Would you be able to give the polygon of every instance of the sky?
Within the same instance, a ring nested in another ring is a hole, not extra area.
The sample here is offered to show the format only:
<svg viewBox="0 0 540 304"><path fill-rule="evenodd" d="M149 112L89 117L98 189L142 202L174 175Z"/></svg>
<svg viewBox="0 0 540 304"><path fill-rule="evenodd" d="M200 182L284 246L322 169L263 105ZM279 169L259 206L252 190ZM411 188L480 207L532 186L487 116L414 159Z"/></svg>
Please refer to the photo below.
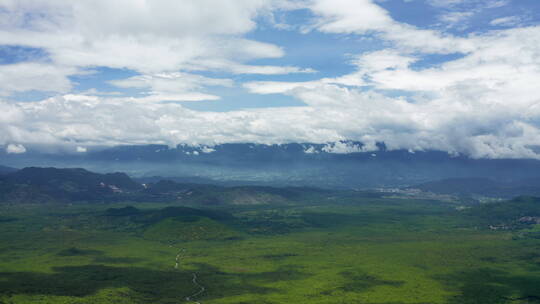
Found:
<svg viewBox="0 0 540 304"><path fill-rule="evenodd" d="M57 147L83 154L95 147L152 144L209 146L226 143L282 144L287 143L324 143L343 148L341 152L370 152L379 149L377 143L384 143L387 148L414 151L438 150L474 158L540 158L540 0L148 0L0 0L0 145L8 153L21 153L42 147Z"/></svg>

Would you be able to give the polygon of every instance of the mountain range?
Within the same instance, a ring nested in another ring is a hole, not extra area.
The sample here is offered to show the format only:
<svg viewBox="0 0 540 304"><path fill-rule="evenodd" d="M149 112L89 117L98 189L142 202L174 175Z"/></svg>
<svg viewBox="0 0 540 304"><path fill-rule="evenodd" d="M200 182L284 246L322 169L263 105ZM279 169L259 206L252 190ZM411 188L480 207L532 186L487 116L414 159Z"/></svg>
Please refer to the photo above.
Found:
<svg viewBox="0 0 540 304"><path fill-rule="evenodd" d="M124 173L113 173L101 174L92 172L79 168L69 168L65 169L30 167L0 176L0 203L37 203L60 202L66 203L79 202L107 202L130 201L153 202L182 202L197 205L213 205L230 204L234 205L275 204L284 204L328 196L333 191L327 190L286 187L288 188L279 188L260 186L246 186L226 187L214 185L191 183L179 183L168 180L162 180L152 183L140 183L132 179ZM366 193L363 195L373 195L373 193Z"/></svg>
<svg viewBox="0 0 540 304"><path fill-rule="evenodd" d="M205 146L194 147L182 145L172 148L162 145L121 146L109 148L90 148L82 153L59 151L43 152L47 150L29 147L26 153L18 154L0 153L0 164L20 168L30 166L53 167L81 167L92 171L104 173L114 171L124 172L141 181L157 181L163 178L184 182L193 181L223 185L300 186L318 187L336 189L366 189L380 187L400 187L417 185L432 181L459 178L483 178L505 183L511 183L540 177L540 161L532 159L475 159L462 155L452 155L439 151L412 152L403 150L388 150L383 144L379 145L377 151L363 151L360 143L348 142L338 146L315 144L292 144L272 145L250 144L226 144L209 147Z"/></svg>
<svg viewBox="0 0 540 304"><path fill-rule="evenodd" d="M9 203L78 202L107 202L130 201L153 202L180 202L197 205L218 205L227 204L236 205L275 204L279 205L317 200L326 200L337 194L343 198L350 192L356 197L379 197L385 195L384 189L358 191L297 187L276 187L252 185L223 185L203 183L199 180L190 181L186 178L179 181L164 178L154 177L144 180L134 179L124 173L96 173L80 168L51 168L30 167L19 170L7 168L6 173L0 175L0 202ZM454 178L428 182L403 188L405 192L409 189L418 189L424 192L470 198L479 196L497 198L510 198L524 195L533 196L540 196L540 179L532 178L510 181L501 181L485 178Z"/></svg>

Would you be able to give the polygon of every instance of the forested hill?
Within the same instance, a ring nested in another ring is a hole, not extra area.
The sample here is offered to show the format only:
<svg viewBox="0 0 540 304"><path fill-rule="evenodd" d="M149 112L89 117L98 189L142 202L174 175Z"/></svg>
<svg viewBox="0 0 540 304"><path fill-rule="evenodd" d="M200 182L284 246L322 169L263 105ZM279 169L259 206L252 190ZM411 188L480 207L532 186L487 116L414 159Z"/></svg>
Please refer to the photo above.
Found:
<svg viewBox="0 0 540 304"><path fill-rule="evenodd" d="M73 169L44 168L30 167L5 174L0 177L0 200L14 202L45 202L58 200L63 201L70 201L101 200L113 197L115 193L127 193L141 190L143 186L133 181L130 177L123 173L100 174L77 168Z"/></svg>
<svg viewBox="0 0 540 304"><path fill-rule="evenodd" d="M190 183L180 183L168 180L161 180L156 182L143 184L135 181L123 173L115 173L101 174L78 168L73 169L45 168L30 167L0 176L0 202L7 203L92 202L136 201L153 202L173 202L177 201L199 205L209 205L232 204L240 205L269 204L287 204L315 198L319 199L330 195L333 191L308 188L279 188L256 186L223 187L214 185ZM372 193L363 193L367 195L375 195Z"/></svg>

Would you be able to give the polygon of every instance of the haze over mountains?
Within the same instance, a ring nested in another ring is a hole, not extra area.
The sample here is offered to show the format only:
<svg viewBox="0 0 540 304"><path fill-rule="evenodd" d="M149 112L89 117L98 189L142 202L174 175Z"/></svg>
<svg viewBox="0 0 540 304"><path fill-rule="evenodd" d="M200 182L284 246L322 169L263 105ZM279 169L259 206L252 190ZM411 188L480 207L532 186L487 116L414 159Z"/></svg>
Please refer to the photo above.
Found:
<svg viewBox="0 0 540 304"><path fill-rule="evenodd" d="M85 168L99 173L123 172L143 182L156 182L164 178L186 183L232 185L309 186L327 188L352 189L367 189L371 188L413 186L446 179L474 179L476 185L486 180L490 183L497 184L496 188L515 188L523 182L524 187L536 186L540 175L540 161L527 159L474 159L464 156L452 156L445 152L431 151L413 153L401 150L387 151L383 145L379 146L380 150L373 152L362 152L362 146L358 143L345 143L341 146L306 144L264 145L250 144L227 144L210 147L201 147L179 146L175 149L160 145L124 146L89 151L82 153L53 152L49 153L30 150L23 154L1 154L2 164L20 168L29 166Z"/></svg>
<svg viewBox="0 0 540 304"><path fill-rule="evenodd" d="M253 205L262 204L286 204L294 200L310 199L315 196L319 199L332 192L328 190L307 189L301 188L277 188L254 186L225 187L213 185L190 183L179 183L168 180L162 180L152 183L141 183L132 179L124 173L113 173L101 174L92 172L79 168L72 168L66 169L29 167L0 175L0 203L47 203L54 202L67 203L90 202L106 202L106 203L127 201L138 202L182 202L205 206L228 204Z"/></svg>

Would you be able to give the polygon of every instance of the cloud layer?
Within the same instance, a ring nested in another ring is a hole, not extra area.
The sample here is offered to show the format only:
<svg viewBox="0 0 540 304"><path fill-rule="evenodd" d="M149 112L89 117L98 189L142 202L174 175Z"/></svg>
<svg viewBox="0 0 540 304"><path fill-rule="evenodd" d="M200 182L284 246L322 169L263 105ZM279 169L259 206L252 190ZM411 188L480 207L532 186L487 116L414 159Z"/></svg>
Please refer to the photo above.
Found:
<svg viewBox="0 0 540 304"><path fill-rule="evenodd" d="M390 13L371 0L326 0L292 1L255 0L237 1L129 1L130 5L120 1L26 1L3 1L0 8L0 45L17 45L44 50L48 58L0 65L0 141L10 153L22 153L25 145L67 145L80 152L93 145L144 144L148 143L210 145L231 142L280 143L297 142L330 143L327 150L342 153L377 150L376 143L384 142L389 149L428 150L432 149L479 158L540 158L537 148L540 144L540 97L538 93L540 78L540 26L516 26L519 16L491 18L492 30L458 35L432 28L422 28L394 20ZM293 64L271 65L253 63L263 59L275 59L286 56L286 47L246 37L270 16L293 13L301 10L309 12L310 20L303 24L272 24L278 28L297 29L305 35L316 33L332 36L346 35L352 39L372 39L381 46L376 50L347 55L352 72L330 77L312 69ZM236 110L227 112L197 111L175 102L211 100L218 102L221 97L212 87L249 91L253 98L263 95L292 97L303 102L305 106ZM131 96L109 96L74 93L71 76L86 73L97 66L133 71L137 75L108 82L117 88L138 91ZM35 102L19 101L12 95L30 91L56 92L54 96ZM309 74L309 80L300 81L264 79L271 76L290 73ZM457 6L462 1L432 0L430 4L447 9ZM258 75L258 80L239 81L237 75ZM447 60L429 64L431 56L452 56ZM490 1L489 8L510 5L505 1ZM363 142L362 147L339 143L348 140Z"/></svg>

